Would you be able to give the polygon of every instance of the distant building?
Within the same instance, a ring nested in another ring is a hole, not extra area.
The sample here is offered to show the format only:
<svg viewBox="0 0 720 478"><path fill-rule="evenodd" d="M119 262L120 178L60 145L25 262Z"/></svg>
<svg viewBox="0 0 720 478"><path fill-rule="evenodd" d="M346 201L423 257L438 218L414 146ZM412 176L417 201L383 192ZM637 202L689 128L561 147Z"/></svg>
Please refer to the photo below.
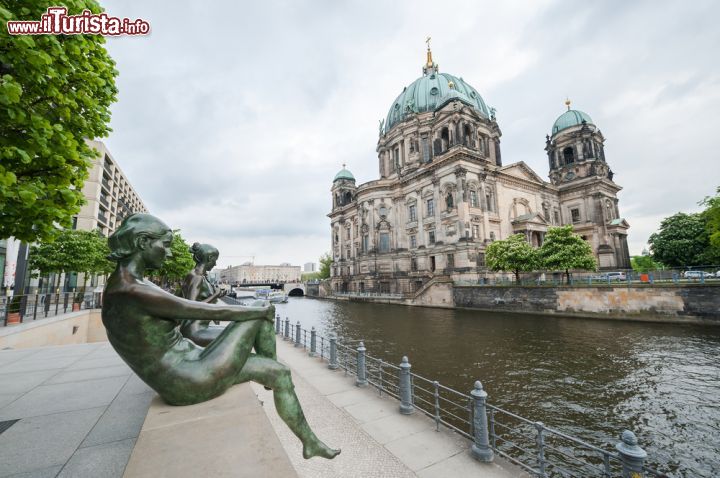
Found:
<svg viewBox="0 0 720 478"><path fill-rule="evenodd" d="M83 230L92 230L99 229L105 236L109 236L120 224L124 218L133 213L148 211L144 204L105 145L99 141L88 141L89 146L98 152L98 156L92 160L88 178L83 187L83 192L86 202L74 221L74 229Z"/></svg>
<svg viewBox="0 0 720 478"><path fill-rule="evenodd" d="M314 272L317 270L316 263L312 262L307 262L309 263L305 263L303 267L303 272Z"/></svg>
<svg viewBox="0 0 720 478"><path fill-rule="evenodd" d="M255 265L249 262L238 266L230 266L223 270L219 271L221 281L233 284L254 283L267 283L290 282L299 281L301 276L301 266L293 266L288 263L283 263L279 265Z"/></svg>
<svg viewBox="0 0 720 478"><path fill-rule="evenodd" d="M440 72L428 49L422 76L405 88L391 105L385 120L380 122L377 152L379 179L357 185L351 172L343 166L332 182L331 241L332 253L331 284L335 291L375 291L397 293L412 293L437 276L460 280L475 281L490 274L485 265L485 253L488 243L521 233L533 247L541 247L548 227L570 225L592 248L600 269L630 268L627 238L629 224L620 215L617 194L621 187L615 183L604 149L605 138L588 114L570 107L557 118L544 144L549 166L549 182L545 181L522 161L503 165L500 144L501 132L494 112L475 89L459 77Z"/></svg>

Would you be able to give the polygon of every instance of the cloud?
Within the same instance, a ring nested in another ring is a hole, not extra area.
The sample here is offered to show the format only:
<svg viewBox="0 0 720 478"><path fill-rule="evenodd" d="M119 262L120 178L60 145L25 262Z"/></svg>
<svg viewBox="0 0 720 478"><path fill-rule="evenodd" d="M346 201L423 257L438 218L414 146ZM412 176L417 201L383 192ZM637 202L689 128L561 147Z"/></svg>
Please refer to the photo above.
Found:
<svg viewBox="0 0 720 478"><path fill-rule="evenodd" d="M113 0L102 3L111 15L148 19L153 33L146 37L108 39L107 46L119 69L119 101L113 108L112 133L106 144L152 212L182 230L185 238L215 243L221 250L220 265L240 262L234 258L256 254L256 263L313 262L330 247L329 220L331 179L345 162L360 183L377 178L377 119L384 118L394 98L421 74L427 34L432 36L433 54L441 69L461 77L479 90L486 102L498 109L504 162L526 161L541 177L548 177L543 138L564 108L562 101L569 95L575 107L588 113L605 134L607 159L621 185L620 210L630 223L630 253L638 253L662 218L680 210L696 210L698 201L716 189L720 170L714 136L720 104L720 65L712 60L720 44L720 32L713 23L720 10L714 2L613 2L575 3L552 1L478 3L474 1L428 2L215 2L212 8L189 2L130 3Z"/></svg>

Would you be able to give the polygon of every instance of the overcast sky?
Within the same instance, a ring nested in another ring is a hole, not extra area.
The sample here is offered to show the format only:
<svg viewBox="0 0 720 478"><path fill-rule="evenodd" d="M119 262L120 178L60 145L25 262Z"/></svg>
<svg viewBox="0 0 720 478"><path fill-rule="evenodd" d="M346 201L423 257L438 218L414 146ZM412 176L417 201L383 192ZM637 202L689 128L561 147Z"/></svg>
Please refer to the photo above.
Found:
<svg viewBox="0 0 720 478"><path fill-rule="evenodd" d="M533 1L524 2L322 1L211 2L152 2L104 0L102 4L111 16L146 19L152 25L150 36L109 38L106 46L117 63L119 95L113 111L111 136L104 141L152 213L179 230L188 241L210 242L220 248L219 268L254 259L256 264L317 262L319 256L330 249L329 218L332 178L345 162L360 184L378 178L376 147L379 119L384 118L395 97L421 74L427 36L432 36L433 57L442 71L464 78L497 112L504 165L523 160L547 181L548 167L544 141L568 96L574 108L587 112L606 137L606 157L620 186L620 211L630 224L630 254L639 254L662 218L680 211L699 211L698 202L720 185L720 61L719 2Z"/></svg>

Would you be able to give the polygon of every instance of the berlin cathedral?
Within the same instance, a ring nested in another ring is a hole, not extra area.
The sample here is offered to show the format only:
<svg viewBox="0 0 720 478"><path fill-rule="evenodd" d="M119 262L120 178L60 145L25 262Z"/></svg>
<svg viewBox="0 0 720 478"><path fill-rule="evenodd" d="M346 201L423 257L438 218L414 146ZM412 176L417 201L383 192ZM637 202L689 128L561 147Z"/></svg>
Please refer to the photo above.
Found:
<svg viewBox="0 0 720 478"><path fill-rule="evenodd" d="M428 46L426 62L422 69L422 76L407 86L393 102L384 121L380 123L377 147L379 179L357 185L351 172L344 167L334 178L332 188L331 234L332 250L331 284L334 291L353 292L411 293L418 290L431 279L439 276L456 281L473 281L496 275L485 267L485 248L490 243L520 232L534 248L540 246L549 227L572 224L574 231L591 245L601 270L630 268L627 240L628 224L619 214L617 194L621 188L613 180L613 173L604 154L604 136L588 114L569 107L555 121L545 143L549 169L548 183L522 161L504 165L501 153L501 131L495 117L495 110L487 105L477 90L460 78L440 71Z"/></svg>

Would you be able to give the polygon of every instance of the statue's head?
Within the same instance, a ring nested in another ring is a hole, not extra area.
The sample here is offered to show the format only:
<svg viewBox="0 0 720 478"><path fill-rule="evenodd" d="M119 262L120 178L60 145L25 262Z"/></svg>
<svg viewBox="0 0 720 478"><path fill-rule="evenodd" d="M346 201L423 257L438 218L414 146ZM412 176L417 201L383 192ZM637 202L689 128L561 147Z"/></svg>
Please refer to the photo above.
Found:
<svg viewBox="0 0 720 478"><path fill-rule="evenodd" d="M195 242L189 250L196 264L205 264L205 271L210 271L216 265L219 254L218 249L211 245L207 244L202 244Z"/></svg>
<svg viewBox="0 0 720 478"><path fill-rule="evenodd" d="M170 248L173 237L172 230L163 222L150 214L136 213L125 218L119 228L109 237L108 242L111 252L107 259L121 263L126 263L137 256L142 258L146 268L155 269L160 267L165 259L172 256Z"/></svg>

